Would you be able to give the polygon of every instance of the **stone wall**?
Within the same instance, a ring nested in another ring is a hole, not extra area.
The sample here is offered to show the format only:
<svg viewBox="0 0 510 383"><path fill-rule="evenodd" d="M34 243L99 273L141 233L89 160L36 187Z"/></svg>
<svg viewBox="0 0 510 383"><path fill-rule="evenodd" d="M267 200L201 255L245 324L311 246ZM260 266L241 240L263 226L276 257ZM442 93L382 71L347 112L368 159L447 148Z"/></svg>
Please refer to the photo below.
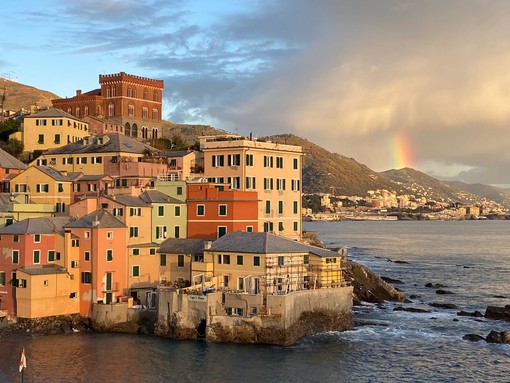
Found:
<svg viewBox="0 0 510 383"><path fill-rule="evenodd" d="M157 317L157 311L153 310L144 310L129 308L127 303L121 303L117 304L93 304L92 315L92 327L94 331L133 333L153 333L155 324Z"/></svg>
<svg viewBox="0 0 510 383"><path fill-rule="evenodd" d="M262 343L280 345L289 345L295 343L299 338L324 331L347 330L352 328L352 287L339 287L341 288L311 290L296 292L285 295L270 295L266 297L266 305L262 306L264 297L260 295L211 293L203 296L193 296L169 291L160 293L159 312L155 333L161 336L182 339L195 339L204 335L209 342ZM241 316L227 315L225 307L235 307L244 308L246 313L251 313L250 308L257 307L257 314Z"/></svg>

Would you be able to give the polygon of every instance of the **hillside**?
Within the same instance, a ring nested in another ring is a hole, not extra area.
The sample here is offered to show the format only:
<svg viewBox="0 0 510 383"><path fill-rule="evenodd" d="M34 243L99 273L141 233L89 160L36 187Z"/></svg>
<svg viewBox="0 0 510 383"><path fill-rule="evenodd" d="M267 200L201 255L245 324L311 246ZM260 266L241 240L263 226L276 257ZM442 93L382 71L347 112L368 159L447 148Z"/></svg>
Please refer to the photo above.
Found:
<svg viewBox="0 0 510 383"><path fill-rule="evenodd" d="M384 189L391 190L395 190L395 184L382 177L364 165L359 163L355 160L338 154L332 153L321 147L301 137L290 134L283 134L263 138L273 142L302 146L304 154L303 169L303 193L332 193L336 195L354 195L365 196L368 190Z"/></svg>
<svg viewBox="0 0 510 383"><path fill-rule="evenodd" d="M451 187L459 192L463 192L464 191L496 202L510 209L510 189L497 188L493 186L480 184L468 184L463 182L455 181L447 181L444 183Z"/></svg>
<svg viewBox="0 0 510 383"><path fill-rule="evenodd" d="M0 78L0 98L3 93L3 88L5 85L5 93L4 110L11 110L18 111L22 109L22 108L28 110L35 105L40 108L49 107L52 105L51 100L59 97L53 93L35 88L30 86Z"/></svg>

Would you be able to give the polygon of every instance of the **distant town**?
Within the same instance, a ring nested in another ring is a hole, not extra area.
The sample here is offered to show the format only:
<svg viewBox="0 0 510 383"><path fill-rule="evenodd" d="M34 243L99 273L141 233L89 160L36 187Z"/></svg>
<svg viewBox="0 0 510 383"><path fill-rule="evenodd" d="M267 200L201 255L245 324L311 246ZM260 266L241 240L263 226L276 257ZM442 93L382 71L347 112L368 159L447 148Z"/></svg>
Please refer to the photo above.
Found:
<svg viewBox="0 0 510 383"><path fill-rule="evenodd" d="M508 210L496 202L486 199L480 203L471 205L460 203L447 202L406 194L402 195L386 190L369 191L367 197L353 196L340 196L329 194L312 194L303 196L303 215L305 220L333 221L338 220L445 220L486 219L509 219ZM468 194L464 198L469 199Z"/></svg>

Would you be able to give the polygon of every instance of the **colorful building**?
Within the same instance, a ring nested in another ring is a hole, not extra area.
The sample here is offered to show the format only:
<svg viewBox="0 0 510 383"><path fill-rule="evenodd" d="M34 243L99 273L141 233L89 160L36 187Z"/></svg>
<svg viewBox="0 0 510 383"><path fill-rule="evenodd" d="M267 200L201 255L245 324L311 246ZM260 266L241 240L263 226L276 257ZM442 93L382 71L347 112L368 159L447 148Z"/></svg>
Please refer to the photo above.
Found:
<svg viewBox="0 0 510 383"><path fill-rule="evenodd" d="M214 240L229 232L242 231L258 231L258 205L257 192L253 191L248 191L230 190L228 185L220 185L209 183L187 183L187 203L188 223L187 238L205 239Z"/></svg>
<svg viewBox="0 0 510 383"><path fill-rule="evenodd" d="M10 179L15 175L26 169L27 165L17 159L8 153L1 149L0 150L0 192L5 193L10 193Z"/></svg>
<svg viewBox="0 0 510 383"><path fill-rule="evenodd" d="M258 231L271 232L292 239L301 240L301 198L302 148L298 146L259 141L237 136L220 137L216 136L200 137L200 147L204 154L204 173L208 180L214 183L228 183L233 190L258 192L259 204Z"/></svg>
<svg viewBox="0 0 510 383"><path fill-rule="evenodd" d="M80 90L76 90L76 96L69 98L52 100L53 106L79 118L87 116L97 117L105 120L108 124L121 126L125 129L123 133L127 136L144 140L149 139L155 139L161 136L162 101L164 85L164 81L147 78L128 74L124 72L113 74L99 75L100 88L84 93Z"/></svg>
<svg viewBox="0 0 510 383"><path fill-rule="evenodd" d="M21 127L21 131L12 134L10 138L15 138L22 142L24 146L24 152L27 158L32 158L34 151L44 151L74 142L90 135L88 124L77 118L61 110L52 108L34 114L25 116Z"/></svg>

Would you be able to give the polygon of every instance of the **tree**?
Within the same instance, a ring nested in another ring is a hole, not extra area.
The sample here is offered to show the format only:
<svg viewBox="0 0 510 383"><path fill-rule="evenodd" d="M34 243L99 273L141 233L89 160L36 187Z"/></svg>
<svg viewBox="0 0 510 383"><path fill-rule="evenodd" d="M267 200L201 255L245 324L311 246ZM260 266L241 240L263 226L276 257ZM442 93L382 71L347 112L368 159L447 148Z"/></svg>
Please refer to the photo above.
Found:
<svg viewBox="0 0 510 383"><path fill-rule="evenodd" d="M10 139L6 142L4 142L0 141L0 148L10 154L14 157L18 159L20 159L24 149L24 146L22 142L16 139Z"/></svg>
<svg viewBox="0 0 510 383"><path fill-rule="evenodd" d="M21 125L21 121L12 119L11 119L4 122L0 123L0 141L2 141L7 142L9 139L9 135L19 130Z"/></svg>

